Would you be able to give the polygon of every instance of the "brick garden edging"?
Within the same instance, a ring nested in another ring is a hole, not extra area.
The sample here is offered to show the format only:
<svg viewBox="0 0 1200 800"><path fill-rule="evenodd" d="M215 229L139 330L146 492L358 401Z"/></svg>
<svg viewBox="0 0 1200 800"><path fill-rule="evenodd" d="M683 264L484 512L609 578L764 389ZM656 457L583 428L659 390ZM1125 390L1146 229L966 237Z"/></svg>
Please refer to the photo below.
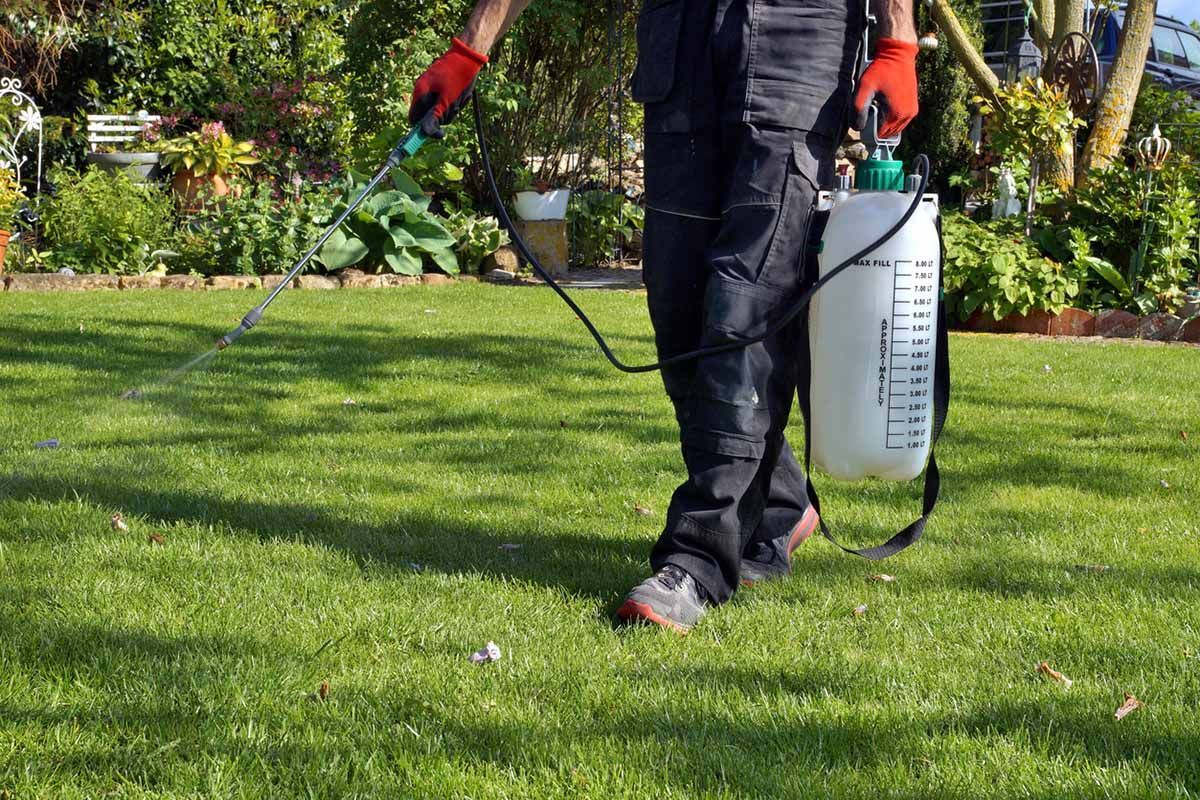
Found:
<svg viewBox="0 0 1200 800"><path fill-rule="evenodd" d="M1028 315L1012 315L999 320L976 311L963 325L966 329L978 332L1013 333L1026 333L1050 336L1073 336L1115 338L1135 338L1153 341L1200 343L1200 316L1184 319L1172 314L1160 312L1140 317L1122 310L1105 310L1096 315L1075 308L1066 308L1059 315L1036 310Z"/></svg>
<svg viewBox="0 0 1200 800"><path fill-rule="evenodd" d="M214 276L207 278L187 275L151 276L123 276L92 274L70 275L54 273L16 273L0 275L0 290L14 292L134 290L134 289L221 290L273 289L287 276L281 275L253 276ZM478 280L475 276L460 276L456 279L446 275L433 273L418 277L398 275L370 275L357 270L344 270L337 275L301 275L293 280L291 288L306 289L372 288L390 288L417 285L445 285L456 281L471 282Z"/></svg>

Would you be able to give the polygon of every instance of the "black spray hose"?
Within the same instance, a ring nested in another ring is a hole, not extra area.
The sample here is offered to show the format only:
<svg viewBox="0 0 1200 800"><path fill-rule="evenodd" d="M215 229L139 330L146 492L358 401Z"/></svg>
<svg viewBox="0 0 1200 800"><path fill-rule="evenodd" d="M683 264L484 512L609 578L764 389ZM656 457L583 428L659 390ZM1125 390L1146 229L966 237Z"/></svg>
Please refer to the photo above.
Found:
<svg viewBox="0 0 1200 800"><path fill-rule="evenodd" d="M540 278L554 290L583 323L609 362L620 371L628 373L644 373L659 370L665 367L738 349L769 339L783 330L803 311L814 295L832 279L887 242L901 230L920 206L928 184L930 168L929 158L924 153L917 157L917 171L921 179L912 201L900 219L876 240L841 262L802 293L788 306L786 312L769 326L762 335L717 345L701 348L642 365L627 365L615 356L605 339L585 313L545 270L516 229L505 207L492 169L483 128L483 119L479 101L476 94L473 98L474 119L483 168L498 216L518 249Z"/></svg>

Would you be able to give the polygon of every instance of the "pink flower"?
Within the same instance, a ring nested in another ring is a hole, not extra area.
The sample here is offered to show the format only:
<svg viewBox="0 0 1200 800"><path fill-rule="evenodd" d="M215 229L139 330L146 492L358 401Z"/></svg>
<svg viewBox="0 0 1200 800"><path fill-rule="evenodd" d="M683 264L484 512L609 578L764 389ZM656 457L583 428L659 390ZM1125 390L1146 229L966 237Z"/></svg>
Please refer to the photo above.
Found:
<svg viewBox="0 0 1200 800"><path fill-rule="evenodd" d="M205 123L201 128L201 137L206 140L210 141L214 141L221 137L226 132L223 123L219 121Z"/></svg>

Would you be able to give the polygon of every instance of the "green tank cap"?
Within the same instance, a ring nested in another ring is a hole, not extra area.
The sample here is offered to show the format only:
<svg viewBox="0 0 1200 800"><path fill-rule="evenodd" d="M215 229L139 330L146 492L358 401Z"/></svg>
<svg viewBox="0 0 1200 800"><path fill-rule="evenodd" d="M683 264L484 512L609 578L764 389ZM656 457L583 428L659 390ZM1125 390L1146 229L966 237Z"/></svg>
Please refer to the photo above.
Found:
<svg viewBox="0 0 1200 800"><path fill-rule="evenodd" d="M856 188L860 191L903 191L905 175L903 162L898 160L888 160L868 158L857 165L856 172Z"/></svg>

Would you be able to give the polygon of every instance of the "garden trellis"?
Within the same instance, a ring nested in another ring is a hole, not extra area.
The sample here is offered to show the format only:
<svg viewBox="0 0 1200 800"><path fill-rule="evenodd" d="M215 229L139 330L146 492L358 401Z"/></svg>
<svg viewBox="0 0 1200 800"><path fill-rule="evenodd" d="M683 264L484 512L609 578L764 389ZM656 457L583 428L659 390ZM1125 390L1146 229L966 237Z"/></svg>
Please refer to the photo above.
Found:
<svg viewBox="0 0 1200 800"><path fill-rule="evenodd" d="M43 149L42 115L32 97L22 91L22 82L17 78L3 77L0 81L0 106L4 111L5 124L0 129L0 169L12 170L18 182L22 181L24 167L30 161L26 139L36 139L35 156L36 171L33 185L35 194L39 192L42 183ZM15 111L15 125L11 122L10 111Z"/></svg>

